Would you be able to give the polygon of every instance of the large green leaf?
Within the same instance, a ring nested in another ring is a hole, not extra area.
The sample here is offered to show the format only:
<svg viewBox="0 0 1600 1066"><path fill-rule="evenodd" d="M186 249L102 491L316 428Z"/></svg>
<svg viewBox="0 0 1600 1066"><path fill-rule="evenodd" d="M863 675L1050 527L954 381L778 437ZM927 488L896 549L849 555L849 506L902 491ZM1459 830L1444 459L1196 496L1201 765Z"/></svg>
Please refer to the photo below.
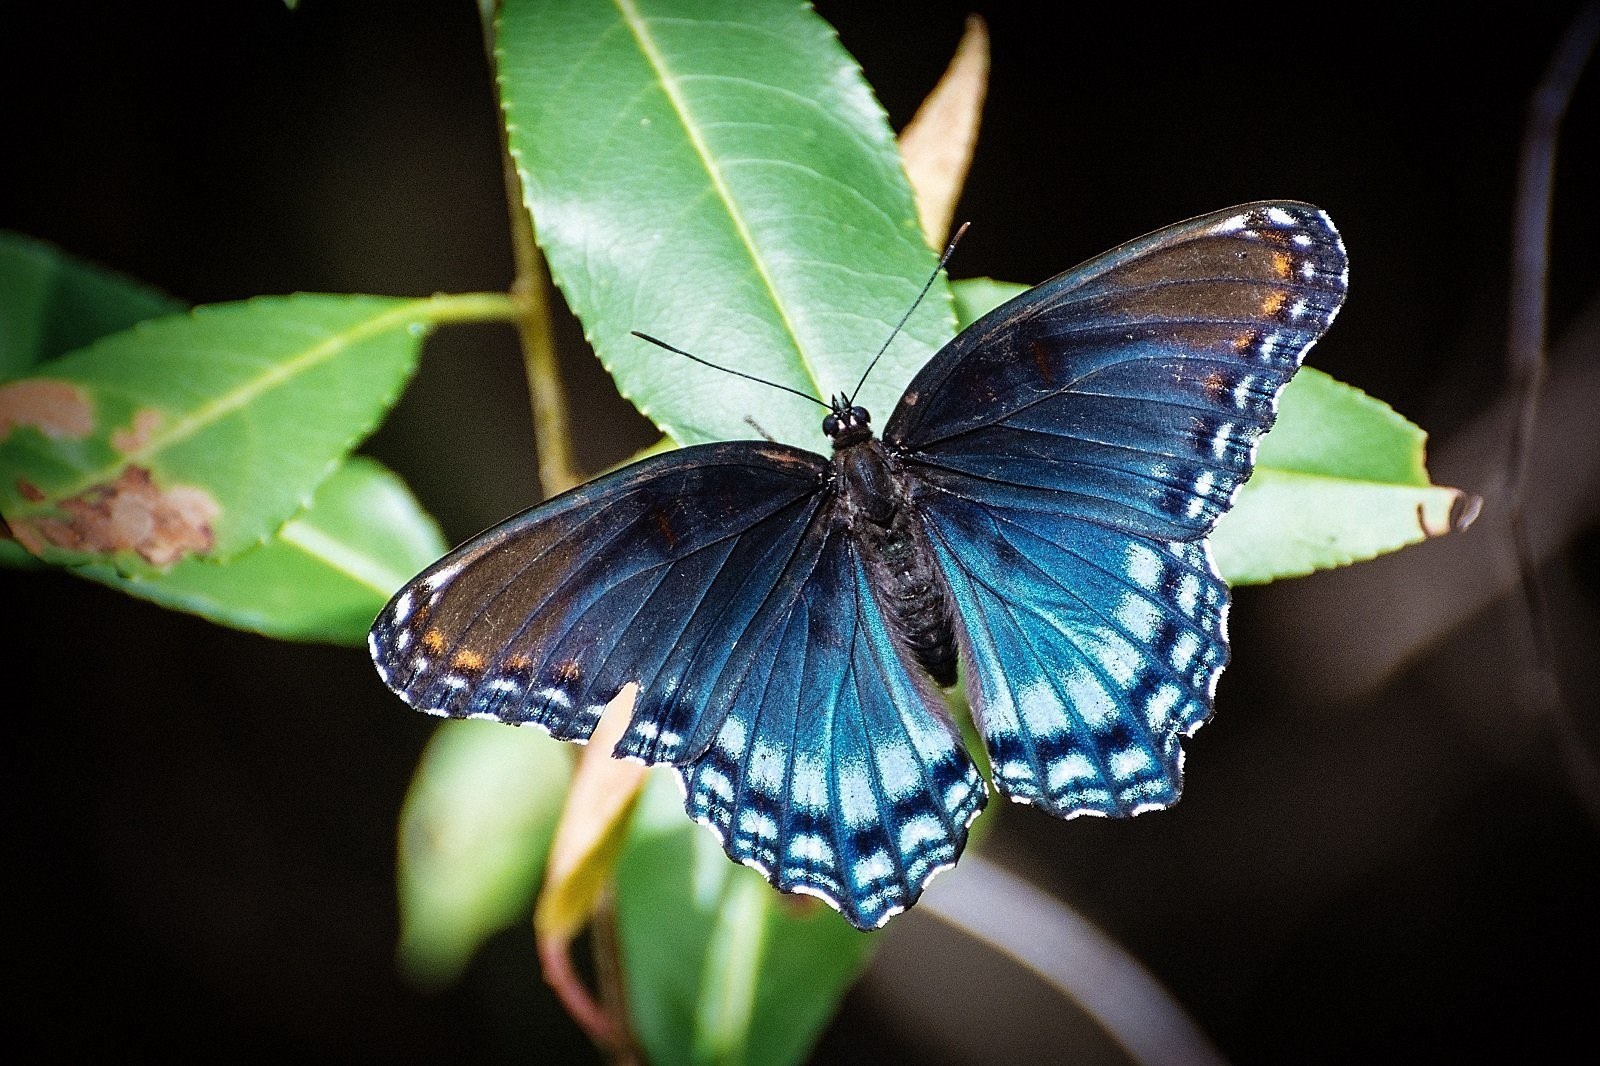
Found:
<svg viewBox="0 0 1600 1066"><path fill-rule="evenodd" d="M19 539L48 561L108 561L125 572L150 573L188 556L226 559L262 542L305 505L353 444L371 429L414 369L422 338L431 323L430 301L382 297L296 295L213 306L141 323L39 368L39 374L0 386L0 510Z"/></svg>
<svg viewBox="0 0 1600 1066"><path fill-rule="evenodd" d="M399 958L403 968L417 983L433 988L454 980L486 938L515 924L531 922L533 901L571 776L571 750L535 728L512 730L498 723L453 721L440 723L415 774L401 816L397 875L401 917Z"/></svg>
<svg viewBox="0 0 1600 1066"><path fill-rule="evenodd" d="M775 0L506 0L496 42L509 142L553 276L624 394L680 443L751 436L750 417L775 438L813 449L821 444L819 408L770 388L708 369L628 335L638 329L700 356L820 397L853 387L934 266L885 116L831 29L804 4ZM937 286L871 377L860 400L884 419L914 370L953 332L947 297Z"/></svg>
<svg viewBox="0 0 1600 1066"><path fill-rule="evenodd" d="M630 837L617 869L617 917L630 1020L650 1062L657 1064L783 1064L801 1061L866 961L878 934L858 932L816 899L778 894L756 871L731 863L712 834L684 818L681 795L668 772L657 772L641 797Z"/></svg>
<svg viewBox="0 0 1600 1066"><path fill-rule="evenodd" d="M1258 447L1255 471L1209 538L1220 575L1233 584L1260 583L1370 558L1449 531L1457 509L1467 502L1459 490L1431 485L1424 463L1425 433L1386 405L1313 368L1303 367L1280 394L1277 422ZM962 327L1028 286L986 279L971 279L952 284Z"/></svg>
<svg viewBox="0 0 1600 1066"><path fill-rule="evenodd" d="M105 563L76 568L85 576L162 605L199 614L213 621L283 639L323 641L353 645L363 644L375 614L404 581L443 554L447 547L435 523L422 509L401 479L372 459L352 455L318 488L310 506L284 524L268 542L220 564L197 558L184 559L158 574L123 576Z"/></svg>
<svg viewBox="0 0 1600 1066"><path fill-rule="evenodd" d="M37 364L148 319L182 311L183 303L157 290L119 274L76 259L43 242L12 233L0 232L0 381L24 376Z"/></svg>

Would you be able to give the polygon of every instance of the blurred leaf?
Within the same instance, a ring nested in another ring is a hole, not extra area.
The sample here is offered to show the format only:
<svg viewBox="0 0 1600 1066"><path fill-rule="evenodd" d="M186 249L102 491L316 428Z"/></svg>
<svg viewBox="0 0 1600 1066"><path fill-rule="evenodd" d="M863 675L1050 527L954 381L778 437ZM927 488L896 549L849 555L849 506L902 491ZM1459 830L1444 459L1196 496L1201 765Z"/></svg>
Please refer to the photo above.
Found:
<svg viewBox="0 0 1600 1066"><path fill-rule="evenodd" d="M72 257L49 244L12 233L0 232L0 381L23 376L38 364L147 319L180 312L184 303L133 279Z"/></svg>
<svg viewBox="0 0 1600 1066"><path fill-rule="evenodd" d="M693 363L628 335L636 328L700 356L820 397L853 387L934 266L885 116L834 33L808 6L779 0L619 0L615 3L506 0L496 42L509 141L551 273L622 392L669 434L682 443L751 436L746 415L777 439L815 449L823 412L800 399ZM952 332L947 298L937 286L862 390L863 405L889 411L912 374Z"/></svg>
<svg viewBox="0 0 1600 1066"><path fill-rule="evenodd" d="M456 979L484 939L527 919L571 776L571 749L536 729L512 729L495 722L446 721L439 724L414 777L401 815L397 874L402 928L397 952L403 970L422 987L440 987Z"/></svg>
<svg viewBox="0 0 1600 1066"><path fill-rule="evenodd" d="M638 685L630 683L609 703L579 757L573 782L559 821L548 868L535 910L535 929L540 937L566 942L576 935L592 916L624 840L634 804L648 768L637 760L613 758L612 751L631 718Z"/></svg>
<svg viewBox="0 0 1600 1066"><path fill-rule="evenodd" d="M977 140L989 73L989 39L984 21L978 15L969 15L954 57L937 84L899 136L899 146L916 199L921 227L928 244L939 247L947 241L956 206L961 196Z"/></svg>
<svg viewBox="0 0 1600 1066"><path fill-rule="evenodd" d="M659 1066L686 1063L794 1063L803 1059L832 1014L839 999L864 966L877 935L854 931L837 913L812 898L779 894L756 871L730 862L711 832L685 819L680 791L668 771L654 773L641 798L630 837L618 866L617 917L630 1020L649 1061Z"/></svg>
<svg viewBox="0 0 1600 1066"><path fill-rule="evenodd" d="M373 460L352 455L318 489L310 507L284 525L267 543L220 564L194 558L182 560L163 573L125 577L104 563L74 569L82 575L164 606L198 614L212 621L282 639L323 641L362 646L374 616L403 582L443 554L447 547L438 529L400 478Z"/></svg>
<svg viewBox="0 0 1600 1066"><path fill-rule="evenodd" d="M0 471L0 508L18 539L49 561L80 562L106 559L122 570L147 573L193 554L222 560L260 543L309 501L318 485L391 404L415 366L422 338L430 324L430 301L364 296L296 295L197 308L193 312L143 322L50 363L45 374L0 385Z"/></svg>
<svg viewBox="0 0 1600 1066"><path fill-rule="evenodd" d="M1312 367L1301 367L1279 396L1278 421L1258 446L1255 471L1209 538L1219 573L1232 584L1260 583L1370 558L1464 526L1477 504L1457 489L1430 485L1424 461L1426 434L1386 405ZM1028 287L984 278L952 283L961 328Z"/></svg>

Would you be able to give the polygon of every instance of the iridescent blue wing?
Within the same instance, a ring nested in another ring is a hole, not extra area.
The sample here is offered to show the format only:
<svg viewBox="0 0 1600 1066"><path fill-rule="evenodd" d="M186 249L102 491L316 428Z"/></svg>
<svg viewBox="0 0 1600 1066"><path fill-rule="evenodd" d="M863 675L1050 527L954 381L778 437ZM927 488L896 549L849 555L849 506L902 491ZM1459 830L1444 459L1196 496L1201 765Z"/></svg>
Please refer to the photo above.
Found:
<svg viewBox="0 0 1600 1066"><path fill-rule="evenodd" d="M876 928L915 902L932 873L955 862L987 795L983 783L943 712L943 702L925 673L909 666L871 590L857 545L843 522L831 522L824 536L806 541L794 571L809 575L774 598L770 611L758 623L741 671L727 681L748 695L725 720L703 758L681 770L689 813L716 831L730 855L760 870L780 889L820 896L860 929Z"/></svg>
<svg viewBox="0 0 1600 1066"><path fill-rule="evenodd" d="M641 461L515 517L457 548L402 589L378 617L369 640L381 677L410 704L434 714L536 724L560 738L582 740L591 734L603 707L629 682L639 683L634 713L615 754L678 766L690 814L718 832L730 856L762 870L776 886L823 897L865 929L912 903L933 871L954 861L984 797L983 784L941 714L942 703L925 678L907 667L864 583L861 562L825 486L826 463L817 455L775 444L732 442L685 449Z"/></svg>
<svg viewBox="0 0 1600 1066"><path fill-rule="evenodd" d="M1251 204L1191 220L1134 241L1024 293L966 329L917 375L886 427L885 440L901 457L953 600L970 696L1003 792L1061 814L1128 814L1174 801L1181 785L1181 737L1209 716L1213 686L1226 658L1226 592L1201 542L1251 471L1256 440L1273 422L1277 395L1341 305L1347 265L1339 237L1323 212L1302 203Z"/></svg>
<svg viewBox="0 0 1600 1066"><path fill-rule="evenodd" d="M456 548L405 586L377 617L368 641L382 679L414 707L438 715L538 725L560 739L587 740L604 706L630 681L641 685L632 722L617 751L650 762L676 762L693 756L696 733L716 729L704 721L719 703L707 686L777 584L824 501L822 457L787 446L734 442L693 447L645 459L530 509Z"/></svg>

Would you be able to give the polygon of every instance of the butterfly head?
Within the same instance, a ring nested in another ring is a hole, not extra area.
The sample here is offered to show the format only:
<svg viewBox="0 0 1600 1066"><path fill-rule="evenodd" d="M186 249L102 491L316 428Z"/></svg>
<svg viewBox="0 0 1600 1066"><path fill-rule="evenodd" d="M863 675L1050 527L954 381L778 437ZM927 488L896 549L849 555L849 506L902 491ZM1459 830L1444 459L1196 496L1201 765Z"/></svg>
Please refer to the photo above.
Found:
<svg viewBox="0 0 1600 1066"><path fill-rule="evenodd" d="M862 407L851 404L848 398L841 395L833 398L830 407L830 414L823 419L822 430L832 440L834 451L872 438L873 433L870 424L870 413Z"/></svg>

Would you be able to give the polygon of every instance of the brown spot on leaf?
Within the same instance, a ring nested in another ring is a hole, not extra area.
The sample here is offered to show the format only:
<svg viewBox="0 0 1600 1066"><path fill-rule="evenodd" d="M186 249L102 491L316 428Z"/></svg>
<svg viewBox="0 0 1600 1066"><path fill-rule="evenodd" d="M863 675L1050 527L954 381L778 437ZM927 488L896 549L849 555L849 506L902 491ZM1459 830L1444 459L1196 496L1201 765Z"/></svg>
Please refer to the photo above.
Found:
<svg viewBox="0 0 1600 1066"><path fill-rule="evenodd" d="M0 440L6 439L14 428L30 426L52 439L80 439L88 435L94 427L93 412L88 396L81 388L67 381L43 379L27 379L0 386Z"/></svg>
<svg viewBox="0 0 1600 1066"><path fill-rule="evenodd" d="M154 408L143 408L136 412L129 426L115 430L111 436L111 443L118 451L127 454L139 451L148 446L155 431L159 428L165 417L163 412Z"/></svg>
<svg viewBox="0 0 1600 1066"><path fill-rule="evenodd" d="M18 478L15 484L18 494L25 500L32 502L39 502L46 498L44 491L24 478Z"/></svg>
<svg viewBox="0 0 1600 1066"><path fill-rule="evenodd" d="M1431 538L1464 531L1475 522L1483 506L1483 497L1474 494L1457 491L1451 500L1445 522L1442 526L1431 521L1425 507L1420 503L1417 508L1418 523L1424 535Z"/></svg>
<svg viewBox="0 0 1600 1066"><path fill-rule="evenodd" d="M55 514L15 519L11 525L18 541L37 555L49 545L81 552L108 555L131 550L156 566L167 566L191 554L205 554L214 548L213 524L221 510L210 494L194 486L176 486L164 491L155 486L148 469L128 465L113 483L97 485L58 503Z"/></svg>

